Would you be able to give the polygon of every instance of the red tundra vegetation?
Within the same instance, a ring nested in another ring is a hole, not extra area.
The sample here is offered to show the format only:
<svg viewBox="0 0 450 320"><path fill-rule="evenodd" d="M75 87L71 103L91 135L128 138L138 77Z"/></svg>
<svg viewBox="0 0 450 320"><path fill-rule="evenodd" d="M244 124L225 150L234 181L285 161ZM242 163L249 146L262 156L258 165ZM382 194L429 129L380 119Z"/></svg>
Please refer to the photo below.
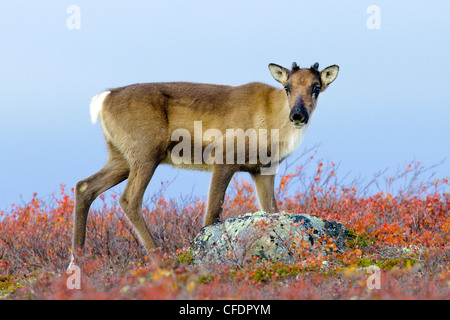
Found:
<svg viewBox="0 0 450 320"><path fill-rule="evenodd" d="M71 254L73 191L61 186L61 191L45 201L36 195L26 204L13 204L9 210L0 212L0 299L450 299L450 198L448 178L439 179L427 178L428 182L418 182L428 171L419 163L412 163L404 170L385 180L382 191L369 191L380 187L381 173L365 186L354 181L347 184L340 183L336 175L337 166L332 162L314 162L311 156L302 166L280 175L277 191L278 205L281 211L315 215L323 219L341 222L348 228L350 236L345 254L331 250L327 257L305 256L306 263L291 264L253 259L242 265L213 264L207 267L193 265L189 245L201 228L206 199L167 199L164 195L164 183L160 190L147 198L143 209L147 223L160 247L153 253L146 252L140 244L118 203L116 195L102 196L103 206L92 209L88 220L87 240L84 258L80 271L80 289L71 289L69 283L73 274L66 272ZM223 218L235 217L245 213L258 211L258 207L252 184L238 176L231 185L225 201ZM313 173L305 173L307 166L316 168ZM375 284L373 269L379 270Z"/></svg>

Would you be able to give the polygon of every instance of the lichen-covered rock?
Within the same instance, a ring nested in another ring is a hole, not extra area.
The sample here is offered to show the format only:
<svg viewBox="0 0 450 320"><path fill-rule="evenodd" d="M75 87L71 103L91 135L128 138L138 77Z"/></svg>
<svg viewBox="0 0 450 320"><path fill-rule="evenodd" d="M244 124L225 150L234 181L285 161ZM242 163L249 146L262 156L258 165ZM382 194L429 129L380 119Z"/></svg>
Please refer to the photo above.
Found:
<svg viewBox="0 0 450 320"><path fill-rule="evenodd" d="M290 263L306 259L308 255L317 254L326 255L332 251L343 251L345 247L345 240L347 236L347 230L341 223L327 221L311 215L300 214L255 212L257 213L249 213L237 218L231 218L222 222L218 222L203 228L191 243L191 251L194 264L229 262L235 264L241 264L248 260L256 257L260 260L275 261Z"/></svg>

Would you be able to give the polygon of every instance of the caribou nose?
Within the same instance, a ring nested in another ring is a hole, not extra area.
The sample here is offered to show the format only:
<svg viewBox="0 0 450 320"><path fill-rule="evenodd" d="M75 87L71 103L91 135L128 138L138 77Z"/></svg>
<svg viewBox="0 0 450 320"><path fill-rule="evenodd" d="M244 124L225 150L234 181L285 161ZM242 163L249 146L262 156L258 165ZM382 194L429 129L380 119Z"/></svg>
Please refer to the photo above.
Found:
<svg viewBox="0 0 450 320"><path fill-rule="evenodd" d="M298 109L296 110L294 110L291 112L290 119L294 124L298 125L303 124L303 125L308 123L309 118L308 114L304 110Z"/></svg>
<svg viewBox="0 0 450 320"><path fill-rule="evenodd" d="M300 113L296 113L294 114L293 114L291 119L293 122L300 123L305 123L306 119L305 115Z"/></svg>

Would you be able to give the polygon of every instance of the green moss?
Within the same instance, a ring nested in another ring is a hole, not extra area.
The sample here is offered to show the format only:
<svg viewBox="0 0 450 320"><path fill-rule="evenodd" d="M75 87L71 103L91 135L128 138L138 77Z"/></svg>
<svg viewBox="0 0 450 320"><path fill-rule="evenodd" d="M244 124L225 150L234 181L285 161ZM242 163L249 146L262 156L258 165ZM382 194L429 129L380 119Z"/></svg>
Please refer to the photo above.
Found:
<svg viewBox="0 0 450 320"><path fill-rule="evenodd" d="M0 299L4 299L8 297L8 295L23 287L23 285L14 281L13 280L10 276L7 277L5 276L1 277L0 278Z"/></svg>
<svg viewBox="0 0 450 320"><path fill-rule="evenodd" d="M301 274L305 269L299 266L280 262L270 262L262 266L258 267L254 269L250 272L252 280L259 282L264 283L277 279L277 280L289 279L294 278Z"/></svg>
<svg viewBox="0 0 450 320"><path fill-rule="evenodd" d="M347 229L347 231L348 239L346 243L349 248L353 249L358 248L363 249L367 247L376 243L376 238L370 236L364 232L357 234L354 230L350 229Z"/></svg>
<svg viewBox="0 0 450 320"><path fill-rule="evenodd" d="M256 270L255 271L253 277L254 280L260 282L266 283L267 282L271 279L274 274L274 270L270 268L260 268Z"/></svg>
<svg viewBox="0 0 450 320"><path fill-rule="evenodd" d="M377 265L384 270L389 270L395 267L401 268L404 267L409 268L413 266L418 262L412 259L406 258L401 257L403 258L399 258L389 259L381 261L377 261Z"/></svg>
<svg viewBox="0 0 450 320"><path fill-rule="evenodd" d="M357 261L357 266L360 267L368 267L374 265L375 263L368 258L366 257L364 257L358 260Z"/></svg>
<svg viewBox="0 0 450 320"><path fill-rule="evenodd" d="M376 261L376 265L378 266L383 270L390 270L395 267L399 266L401 263L401 259L393 258L395 259L391 259L381 260L383 261L378 260Z"/></svg>
<svg viewBox="0 0 450 320"><path fill-rule="evenodd" d="M404 257L403 262L404 266L408 268L412 267L413 266L417 263L418 263L418 261L413 259L405 258Z"/></svg>
<svg viewBox="0 0 450 320"><path fill-rule="evenodd" d="M206 274L199 276L197 279L197 283L202 284L206 284L210 283L214 281L214 275L210 274Z"/></svg>
<svg viewBox="0 0 450 320"><path fill-rule="evenodd" d="M188 249L189 250L184 251L179 255L178 255L177 259L176 259L178 263L189 264L190 264L193 262L194 256L192 250Z"/></svg>
<svg viewBox="0 0 450 320"><path fill-rule="evenodd" d="M409 268L416 264L417 262L411 259L405 258L395 258L379 260L368 258L370 257L362 257L361 259L357 260L357 266L359 267L363 267L363 268L375 265L379 267L381 269L387 271L385 270L390 270L397 267L398 268L406 267Z"/></svg>

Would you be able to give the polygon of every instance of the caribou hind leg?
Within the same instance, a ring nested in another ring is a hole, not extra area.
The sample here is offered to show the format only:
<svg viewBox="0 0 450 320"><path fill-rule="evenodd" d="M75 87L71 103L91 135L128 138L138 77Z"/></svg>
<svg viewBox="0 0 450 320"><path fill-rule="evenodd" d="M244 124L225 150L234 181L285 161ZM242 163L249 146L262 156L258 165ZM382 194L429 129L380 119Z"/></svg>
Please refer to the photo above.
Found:
<svg viewBox="0 0 450 320"><path fill-rule="evenodd" d="M114 145L108 142L109 157L104 167L99 171L88 178L77 183L75 189L74 227L73 231L72 252L72 262L77 255L79 251L83 249L85 243L86 227L89 210L92 203L100 194L113 187L128 178L130 170L127 161Z"/></svg>

